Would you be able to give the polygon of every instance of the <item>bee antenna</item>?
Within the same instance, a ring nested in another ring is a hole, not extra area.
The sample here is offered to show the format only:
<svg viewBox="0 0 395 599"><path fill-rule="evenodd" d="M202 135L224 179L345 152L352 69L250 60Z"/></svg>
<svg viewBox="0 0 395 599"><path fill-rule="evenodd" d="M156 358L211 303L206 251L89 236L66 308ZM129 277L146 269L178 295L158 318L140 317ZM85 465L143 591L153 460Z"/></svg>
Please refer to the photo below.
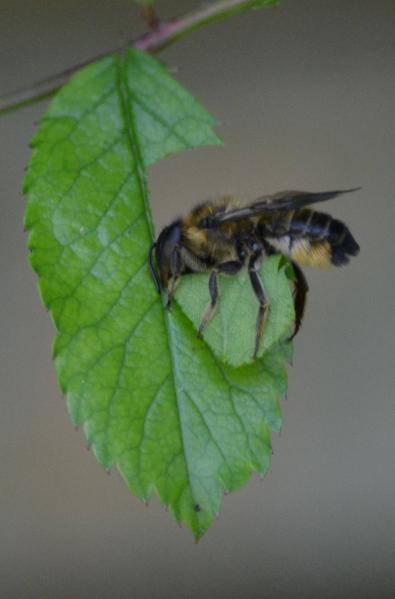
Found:
<svg viewBox="0 0 395 599"><path fill-rule="evenodd" d="M157 291L159 294L161 290L160 281L158 275L154 267L153 262L153 252L156 246L156 245L155 241L151 246L148 255L148 260L147 258L148 265Z"/></svg>

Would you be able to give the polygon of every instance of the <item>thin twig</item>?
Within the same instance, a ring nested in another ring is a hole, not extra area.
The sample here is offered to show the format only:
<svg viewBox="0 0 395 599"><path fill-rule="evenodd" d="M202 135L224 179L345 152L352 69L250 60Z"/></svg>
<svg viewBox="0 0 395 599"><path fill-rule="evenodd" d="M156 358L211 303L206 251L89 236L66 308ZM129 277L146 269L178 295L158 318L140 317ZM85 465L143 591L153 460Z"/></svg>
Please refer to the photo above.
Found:
<svg viewBox="0 0 395 599"><path fill-rule="evenodd" d="M142 18L146 23L148 27L151 31L155 31L159 28L160 24L160 19L156 11L152 6L148 5L140 5L140 14Z"/></svg>
<svg viewBox="0 0 395 599"><path fill-rule="evenodd" d="M273 5L277 4L278 0L218 0L202 8L186 15L175 20L160 24L158 30L150 33L133 43L133 47L141 50L155 53L177 41L183 37L208 25L217 23L229 17L266 5Z"/></svg>
<svg viewBox="0 0 395 599"><path fill-rule="evenodd" d="M187 35L204 27L221 21L227 18L247 11L251 9L277 4L277 0L219 0L172 21L155 23L154 29L137 40L132 40L121 46L90 58L48 78L40 81L29 87L25 87L14 91L0 98L0 116L28 105L36 103L53 95L69 78L76 71L111 54L120 53L131 47L151 53L156 53Z"/></svg>
<svg viewBox="0 0 395 599"><path fill-rule="evenodd" d="M37 82L31 86L18 89L0 98L0 116L15 111L19 109L36 103L49 98L53 95L66 83L70 76L80 69L93 63L111 54L122 52L130 45L125 45L94 56L71 67Z"/></svg>

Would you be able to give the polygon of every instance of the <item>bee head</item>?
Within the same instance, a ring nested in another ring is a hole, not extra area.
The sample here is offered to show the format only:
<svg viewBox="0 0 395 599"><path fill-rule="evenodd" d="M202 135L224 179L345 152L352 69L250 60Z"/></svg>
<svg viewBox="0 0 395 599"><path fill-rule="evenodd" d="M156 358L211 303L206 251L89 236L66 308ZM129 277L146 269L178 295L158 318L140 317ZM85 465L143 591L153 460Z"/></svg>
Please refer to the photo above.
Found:
<svg viewBox="0 0 395 599"><path fill-rule="evenodd" d="M174 266L176 249L181 239L181 226L180 221L176 221L163 229L160 234L156 242L151 248L149 256L149 263L151 271L157 290L166 289L173 274L172 264ZM154 249L155 251L155 258L158 270L159 270L159 277L154 268L152 262L152 255Z"/></svg>

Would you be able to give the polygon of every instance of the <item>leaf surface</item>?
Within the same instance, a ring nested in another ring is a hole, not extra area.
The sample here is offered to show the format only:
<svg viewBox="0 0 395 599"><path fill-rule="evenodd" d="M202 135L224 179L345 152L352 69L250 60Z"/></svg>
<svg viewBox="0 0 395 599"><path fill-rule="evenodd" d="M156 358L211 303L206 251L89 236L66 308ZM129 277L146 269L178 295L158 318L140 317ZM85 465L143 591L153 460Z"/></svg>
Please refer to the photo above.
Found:
<svg viewBox="0 0 395 599"><path fill-rule="evenodd" d="M254 471L265 473L271 456L269 431L279 431L281 420L277 396L285 393L284 345L267 352L264 359L235 370L219 360L204 341L198 339L192 324L175 303L172 313L164 312L145 263L152 236L146 178L148 165L166 156L188 148L219 143L212 129L213 119L152 57L131 50L122 57L110 57L81 71L54 99L32 143L34 149L23 189L29 195L26 216L32 265L38 275L41 295L55 322L57 333L54 349L57 373L73 423L83 426L89 445L104 468L117 467L131 490L145 502L155 492L179 522L186 522L197 538L206 531L219 507L223 492L240 488Z"/></svg>
<svg viewBox="0 0 395 599"><path fill-rule="evenodd" d="M257 314L259 305L256 297L252 291L247 270L243 269L237 277L228 277L219 275L219 298L216 310L204 333L204 338L215 354L220 360L236 367L253 361ZM288 265L279 254L266 259L261 269L260 276L269 304L263 335L258 356L262 356L276 347L279 342L289 337L295 318L293 300L286 272ZM208 281L210 275L190 275L183 277L176 294L177 300L197 330L209 300Z"/></svg>

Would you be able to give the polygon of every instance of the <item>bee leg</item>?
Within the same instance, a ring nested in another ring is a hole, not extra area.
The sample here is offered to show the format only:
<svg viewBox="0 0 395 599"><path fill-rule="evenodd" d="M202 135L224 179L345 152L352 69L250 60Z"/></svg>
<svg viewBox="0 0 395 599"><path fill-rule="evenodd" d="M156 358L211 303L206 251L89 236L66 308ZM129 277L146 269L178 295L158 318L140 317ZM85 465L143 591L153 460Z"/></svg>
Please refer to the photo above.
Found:
<svg viewBox="0 0 395 599"><path fill-rule="evenodd" d="M251 256L249 263L249 274L252 287L259 302L259 306L256 324L256 333L255 348L253 356L254 360L256 358L258 353L262 336L269 305L268 301L265 295L262 283L258 274L258 267L261 256L261 253Z"/></svg>
<svg viewBox="0 0 395 599"><path fill-rule="evenodd" d="M179 280L179 276L175 277L173 277L170 282L167 289L167 299L165 307L168 310L170 310L175 291Z"/></svg>
<svg viewBox="0 0 395 599"><path fill-rule="evenodd" d="M204 330L208 323L212 317L216 306L218 295L217 275L217 271L213 270L210 275L209 282L209 291L211 300L204 313L198 329L198 337L202 338Z"/></svg>
<svg viewBox="0 0 395 599"><path fill-rule="evenodd" d="M205 311L198 329L198 337L203 337L203 332L213 315L216 305L218 297L218 291L217 276L218 272L230 275L234 275L238 273L244 265L242 261L228 261L218 265L216 269L211 272L209 280L209 291L211 300Z"/></svg>
<svg viewBox="0 0 395 599"><path fill-rule="evenodd" d="M295 278L294 298L295 314L295 326L294 330L292 334L289 338L291 341L295 336L300 328L304 313L307 293L309 289L306 279L302 270L296 263L292 261L292 265L294 270Z"/></svg>
<svg viewBox="0 0 395 599"><path fill-rule="evenodd" d="M171 278L167 288L167 296L166 309L170 309L174 294L176 288L179 281L181 275L182 265L181 256L177 247L173 252L170 257L170 264Z"/></svg>

